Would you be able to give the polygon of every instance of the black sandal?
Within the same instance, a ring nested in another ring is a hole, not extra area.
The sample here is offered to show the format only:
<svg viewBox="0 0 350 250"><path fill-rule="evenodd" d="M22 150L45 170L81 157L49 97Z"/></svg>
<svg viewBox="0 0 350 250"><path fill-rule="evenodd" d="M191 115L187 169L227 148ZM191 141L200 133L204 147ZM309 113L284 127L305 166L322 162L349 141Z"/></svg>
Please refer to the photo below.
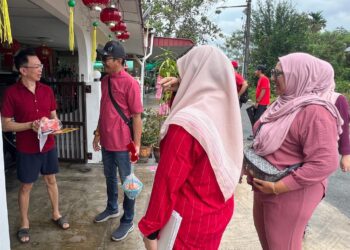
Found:
<svg viewBox="0 0 350 250"><path fill-rule="evenodd" d="M64 230L66 230L70 228L69 222L68 221L66 217L64 216L61 217L56 220L52 219L53 222L59 227ZM66 228L65 229L64 224L68 224L69 226Z"/></svg>
<svg viewBox="0 0 350 250"><path fill-rule="evenodd" d="M17 233L17 237L20 242L20 243L25 244L25 243L29 243L30 239L29 230L29 228L22 228L18 230ZM27 241L23 239L26 237L28 237L28 240Z"/></svg>

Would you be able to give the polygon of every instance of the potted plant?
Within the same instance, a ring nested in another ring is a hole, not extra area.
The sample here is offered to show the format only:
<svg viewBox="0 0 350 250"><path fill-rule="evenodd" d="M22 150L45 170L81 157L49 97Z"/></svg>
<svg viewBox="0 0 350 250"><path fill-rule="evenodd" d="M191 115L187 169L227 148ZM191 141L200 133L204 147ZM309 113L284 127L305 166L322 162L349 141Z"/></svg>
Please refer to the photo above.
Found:
<svg viewBox="0 0 350 250"><path fill-rule="evenodd" d="M142 117L143 128L142 129L141 143L140 154L140 158L139 162L143 163L147 162L151 154L152 148L153 145L157 143L159 135L159 132L157 120L157 115L158 115L156 110L149 108L148 108L144 110Z"/></svg>
<svg viewBox="0 0 350 250"><path fill-rule="evenodd" d="M163 53L157 57L157 65L159 65L158 70L159 73L157 79L157 83L156 90L157 88L156 98L159 99L159 112L155 118L157 122L157 132L159 136L160 130L162 125L170 111L170 104L173 94L171 91L163 91L162 87L160 86L159 82L162 78L171 76L178 77L178 72L176 62L176 58L175 54L171 51L167 50L163 50ZM153 144L153 153L155 157L156 162L159 162L160 154L159 146L160 142L160 137L158 136L155 144Z"/></svg>

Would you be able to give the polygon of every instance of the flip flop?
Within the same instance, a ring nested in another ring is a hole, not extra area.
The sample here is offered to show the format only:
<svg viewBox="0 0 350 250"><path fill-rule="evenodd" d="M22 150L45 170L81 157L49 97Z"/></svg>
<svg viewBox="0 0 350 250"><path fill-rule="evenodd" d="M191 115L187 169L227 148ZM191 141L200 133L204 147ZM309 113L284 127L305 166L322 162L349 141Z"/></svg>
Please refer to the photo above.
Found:
<svg viewBox="0 0 350 250"><path fill-rule="evenodd" d="M66 216L62 216L56 220L52 219L53 222L59 227L64 230L66 230L70 228L70 226L69 226L66 228L64 228L64 224L69 224L68 220L67 220Z"/></svg>
<svg viewBox="0 0 350 250"><path fill-rule="evenodd" d="M20 243L25 244L25 243L29 243L30 239L29 230L29 228L20 228L17 232L17 237L20 242ZM28 237L28 241L24 240L25 237Z"/></svg>

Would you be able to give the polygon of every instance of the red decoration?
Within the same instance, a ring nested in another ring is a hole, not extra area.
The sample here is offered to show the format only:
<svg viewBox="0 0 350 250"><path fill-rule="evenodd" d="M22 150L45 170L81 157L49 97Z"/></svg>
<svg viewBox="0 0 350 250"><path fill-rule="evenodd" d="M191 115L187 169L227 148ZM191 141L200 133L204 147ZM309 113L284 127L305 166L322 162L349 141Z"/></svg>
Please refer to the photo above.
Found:
<svg viewBox="0 0 350 250"><path fill-rule="evenodd" d="M108 8L103 9L101 13L100 14L100 20L108 26L110 27L114 27L120 22L121 18L121 14L117 8L108 7Z"/></svg>
<svg viewBox="0 0 350 250"><path fill-rule="evenodd" d="M51 76L52 74L52 49L43 44L43 45L37 48L36 49L36 53L41 62L44 66L44 70L45 74L49 74L45 76Z"/></svg>
<svg viewBox="0 0 350 250"><path fill-rule="evenodd" d="M101 11L104 7L108 5L109 1L110 0L82 0L83 4L90 8L92 10Z"/></svg>
<svg viewBox="0 0 350 250"><path fill-rule="evenodd" d="M120 22L115 26L111 28L112 33L113 32L115 32L119 35L124 32L126 32L127 28L127 25L122 21Z"/></svg>
<svg viewBox="0 0 350 250"><path fill-rule="evenodd" d="M119 35L117 35L117 38L120 40L124 41L130 38L130 33L126 31L124 32Z"/></svg>
<svg viewBox="0 0 350 250"><path fill-rule="evenodd" d="M13 39L13 43L10 45L6 43L7 44L1 44L0 42L0 53L3 54L3 58L2 65L3 70L6 70L11 71L13 66L14 56L16 53L20 48L20 44L17 40Z"/></svg>

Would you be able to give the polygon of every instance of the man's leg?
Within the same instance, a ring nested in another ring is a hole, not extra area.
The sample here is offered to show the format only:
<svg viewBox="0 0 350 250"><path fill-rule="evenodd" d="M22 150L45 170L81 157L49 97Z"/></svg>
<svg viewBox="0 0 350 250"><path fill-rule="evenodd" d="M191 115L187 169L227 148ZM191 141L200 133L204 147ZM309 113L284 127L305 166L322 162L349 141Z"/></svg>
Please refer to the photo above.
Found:
<svg viewBox="0 0 350 250"><path fill-rule="evenodd" d="M133 220L134 216L134 212L135 200L130 199L124 194L123 206L124 212L124 213L120 221L120 224L118 228L113 232L112 237L113 240L118 241L122 240L126 238L129 232L130 232L134 229ZM129 154L126 150L125 152L117 152L117 161L120 179L123 184L127 176L131 174L131 166Z"/></svg>
<svg viewBox="0 0 350 250"><path fill-rule="evenodd" d="M39 175L41 161L37 154L32 154L22 153L17 151L16 161L17 171L17 177L21 184L19 190L18 197L19 211L20 209L21 224L20 229L17 233L18 239L23 243L29 242L29 221L28 214L30 197L30 193L32 189L34 183L37 179Z"/></svg>
<svg viewBox="0 0 350 250"><path fill-rule="evenodd" d="M47 189L51 203L52 207L52 219L56 221L57 220L62 217L62 216L59 211L59 195L58 188L55 175L54 174L52 175L44 175L43 177L45 181ZM69 224L68 223L64 223L62 226L64 230L65 229L69 228Z"/></svg>
<svg viewBox="0 0 350 250"><path fill-rule="evenodd" d="M116 152L106 150L102 148L102 157L104 170L104 174L106 179L107 193L107 205L106 209L95 217L95 222L103 222L111 218L119 217L118 202L118 195L116 170L117 166L116 159Z"/></svg>
<svg viewBox="0 0 350 250"><path fill-rule="evenodd" d="M19 228L29 228L28 210L29 208L30 193L32 189L33 183L21 183L21 184L18 195L18 200L20 213L21 219L21 227ZM24 237L20 240L23 242L27 242L29 241L29 237Z"/></svg>

